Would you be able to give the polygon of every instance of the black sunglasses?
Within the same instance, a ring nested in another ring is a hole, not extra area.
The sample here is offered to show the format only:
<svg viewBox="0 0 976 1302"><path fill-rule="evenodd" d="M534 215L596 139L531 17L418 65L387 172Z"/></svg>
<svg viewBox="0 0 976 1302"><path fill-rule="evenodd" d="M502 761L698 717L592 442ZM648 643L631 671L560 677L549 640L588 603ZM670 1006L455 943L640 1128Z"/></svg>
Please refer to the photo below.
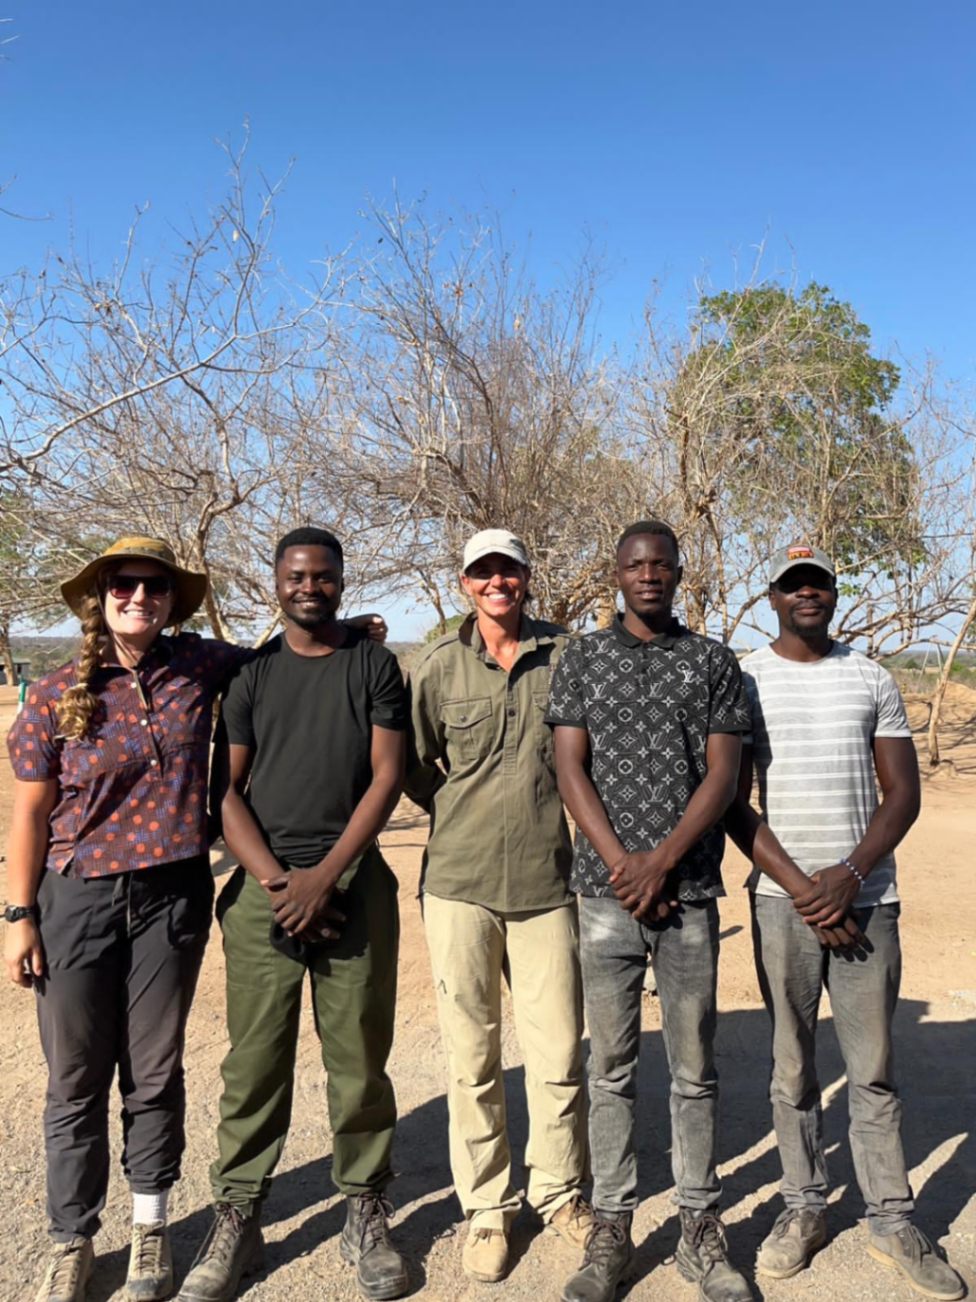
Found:
<svg viewBox="0 0 976 1302"><path fill-rule="evenodd" d="M167 575L140 576L142 575L114 574L107 582L107 590L114 598L124 598L133 596L141 584L145 594L149 598L162 598L173 591L173 582Z"/></svg>

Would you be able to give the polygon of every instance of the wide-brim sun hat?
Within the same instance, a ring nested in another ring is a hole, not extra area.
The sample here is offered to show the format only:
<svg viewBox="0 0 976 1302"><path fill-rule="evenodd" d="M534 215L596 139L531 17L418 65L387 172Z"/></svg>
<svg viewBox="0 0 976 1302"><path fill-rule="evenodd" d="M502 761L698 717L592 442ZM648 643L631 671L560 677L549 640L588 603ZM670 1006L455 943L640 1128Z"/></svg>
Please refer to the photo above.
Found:
<svg viewBox="0 0 976 1302"><path fill-rule="evenodd" d="M81 615L84 599L96 585L100 574L106 568L126 559L149 560L162 566L172 575L174 586L174 601L166 624L177 625L186 622L200 608L205 598L208 585L207 575L180 566L171 547L162 540L141 535L126 535L116 540L100 555L91 561L77 574L61 583L60 590L63 598L74 614Z"/></svg>

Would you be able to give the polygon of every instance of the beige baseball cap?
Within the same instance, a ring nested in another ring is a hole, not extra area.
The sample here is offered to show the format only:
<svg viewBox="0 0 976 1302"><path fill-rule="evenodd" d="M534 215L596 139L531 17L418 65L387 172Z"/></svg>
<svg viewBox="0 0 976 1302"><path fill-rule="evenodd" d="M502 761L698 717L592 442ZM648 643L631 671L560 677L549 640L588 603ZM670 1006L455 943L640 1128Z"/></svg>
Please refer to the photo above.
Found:
<svg viewBox="0 0 976 1302"><path fill-rule="evenodd" d="M492 554L499 554L509 557L525 567L529 567L528 553L522 541L509 531L496 528L488 528L480 531L467 540L463 552L462 571L466 572L470 566L483 557Z"/></svg>

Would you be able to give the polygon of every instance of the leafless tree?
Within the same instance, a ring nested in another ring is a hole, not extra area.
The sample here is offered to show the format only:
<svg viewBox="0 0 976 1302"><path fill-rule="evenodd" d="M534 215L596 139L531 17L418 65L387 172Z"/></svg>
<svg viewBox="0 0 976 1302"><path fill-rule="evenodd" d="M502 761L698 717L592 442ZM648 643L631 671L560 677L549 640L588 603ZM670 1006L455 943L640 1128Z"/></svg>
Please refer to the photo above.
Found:
<svg viewBox="0 0 976 1302"><path fill-rule="evenodd" d="M585 257L566 287L543 294L514 263L494 230L485 222L437 226L417 213L396 209L372 214L381 234L383 254L361 269L357 306L361 316L355 381L346 386L348 417L335 461L337 482L360 496L364 530L375 537L375 573L416 585L444 618L454 589L462 538L480 527L505 526L523 537L533 561L533 590L540 611L562 623L581 624L607 591L612 534L642 503L642 476L614 426L622 382L615 362L598 357L594 337L595 268Z"/></svg>

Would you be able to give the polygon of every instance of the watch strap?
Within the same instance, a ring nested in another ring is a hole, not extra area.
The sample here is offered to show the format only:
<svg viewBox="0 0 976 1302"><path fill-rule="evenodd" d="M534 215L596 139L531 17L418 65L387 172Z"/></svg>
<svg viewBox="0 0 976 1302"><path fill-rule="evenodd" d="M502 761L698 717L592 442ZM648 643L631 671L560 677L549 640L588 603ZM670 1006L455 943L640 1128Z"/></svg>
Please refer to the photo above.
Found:
<svg viewBox="0 0 976 1302"><path fill-rule="evenodd" d="M15 923L28 918L32 920L36 921L38 915L38 911L36 905L8 905L4 909L4 920L8 923Z"/></svg>

